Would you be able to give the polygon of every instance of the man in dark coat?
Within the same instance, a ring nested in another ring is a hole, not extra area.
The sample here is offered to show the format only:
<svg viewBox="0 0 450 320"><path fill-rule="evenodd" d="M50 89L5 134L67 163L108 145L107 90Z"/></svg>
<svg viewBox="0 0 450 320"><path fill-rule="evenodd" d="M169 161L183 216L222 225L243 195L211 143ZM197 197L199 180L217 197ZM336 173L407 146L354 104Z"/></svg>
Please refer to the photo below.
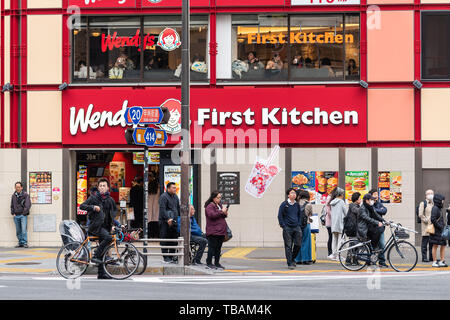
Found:
<svg viewBox="0 0 450 320"><path fill-rule="evenodd" d="M29 214L31 206L30 196L23 190L23 186L21 182L16 182L15 187L15 191L11 198L11 213L14 217L14 221L16 226L16 234L19 242L16 248L23 247L28 248L27 239L27 217Z"/></svg>
<svg viewBox="0 0 450 320"><path fill-rule="evenodd" d="M180 201L176 193L176 184L172 182L169 182L166 187L167 191L163 193L160 197L159 202L159 217L160 235L161 239L175 239L178 237L177 226L177 217L180 216ZM177 263L178 259L175 258L175 256L164 256L164 263ZM175 246L178 244L175 242L160 242L161 246ZM175 249L161 249L162 253L175 253Z"/></svg>
<svg viewBox="0 0 450 320"><path fill-rule="evenodd" d="M131 228L143 228L143 204L144 194L143 181L142 177L135 177L135 185L131 188L130 193L130 206L133 207L134 213L134 219L131 223Z"/></svg>
<svg viewBox="0 0 450 320"><path fill-rule="evenodd" d="M383 224L384 220L375 212L373 207L375 203L375 198L369 194L365 194L363 198L363 205L360 207L357 220L358 224L357 232L358 238L362 241L366 241L370 238L373 249L377 248L380 237L380 233L384 232L384 228Z"/></svg>
<svg viewBox="0 0 450 320"><path fill-rule="evenodd" d="M89 222L88 229L88 233L99 237L100 243L93 256L91 261L99 265L98 268L98 279L111 279L105 273L102 264L102 257L107 246L111 243L112 239L110 232L112 229L113 224L118 224L114 219L117 212L117 207L115 202L111 197L109 191L109 181L105 178L101 178L98 182L98 188L92 188L90 196L84 203L80 205L80 209L88 212L88 218Z"/></svg>
<svg viewBox="0 0 450 320"><path fill-rule="evenodd" d="M377 213L381 218L385 219L384 218L387 213L387 208L381 203L377 189L373 189L368 192L375 198L375 202L373 208L376 214ZM385 256L383 251L381 251L379 255L379 266L382 267L388 267L385 261L386 261ZM385 239L384 232L380 234L379 245L379 249L383 250L386 244Z"/></svg>

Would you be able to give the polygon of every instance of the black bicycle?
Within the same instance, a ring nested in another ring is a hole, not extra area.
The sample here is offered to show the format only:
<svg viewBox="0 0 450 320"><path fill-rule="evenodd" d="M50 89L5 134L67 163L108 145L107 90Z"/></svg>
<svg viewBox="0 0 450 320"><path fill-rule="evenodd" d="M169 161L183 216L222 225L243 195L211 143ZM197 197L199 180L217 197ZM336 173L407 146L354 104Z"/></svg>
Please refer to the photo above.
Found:
<svg viewBox="0 0 450 320"><path fill-rule="evenodd" d="M378 261L380 252L387 253L387 259L391 267L398 272L408 272L415 268L418 261L418 254L414 245L404 239L410 238L407 232L417 233L416 231L404 227L400 224L396 224L391 221L383 224L390 227L391 235L385 247L382 251L373 249L370 239L369 241L362 242L356 238L348 240L341 245L338 253L340 264L346 269L350 271L358 271L369 265L375 265Z"/></svg>

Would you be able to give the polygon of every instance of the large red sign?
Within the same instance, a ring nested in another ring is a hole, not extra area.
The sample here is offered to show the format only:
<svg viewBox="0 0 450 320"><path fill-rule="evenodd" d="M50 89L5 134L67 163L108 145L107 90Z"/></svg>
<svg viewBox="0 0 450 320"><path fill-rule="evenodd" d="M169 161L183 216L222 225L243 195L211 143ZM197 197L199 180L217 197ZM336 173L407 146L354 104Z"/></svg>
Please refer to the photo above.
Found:
<svg viewBox="0 0 450 320"><path fill-rule="evenodd" d="M142 0L142 7L181 7L182 5L182 0ZM190 0L190 6L193 7L209 7L210 5L210 0Z"/></svg>
<svg viewBox="0 0 450 320"><path fill-rule="evenodd" d="M81 8L135 8L136 6L136 0L69 0L69 6L74 5L72 6L77 6Z"/></svg>
<svg viewBox="0 0 450 320"><path fill-rule="evenodd" d="M220 144L230 144L243 143L247 144L266 143L295 144L318 143L365 143L367 139L367 116L365 91L360 87L319 87L270 88L260 87L227 87L219 89L191 88L191 143L207 145L213 142ZM72 89L63 91L63 144L73 146L94 145L101 146L125 144L124 131L126 125L124 115L127 107L137 106L148 107L165 105L171 112L171 119L164 129L170 133L168 145L178 144L181 120L181 90L176 88L114 89Z"/></svg>

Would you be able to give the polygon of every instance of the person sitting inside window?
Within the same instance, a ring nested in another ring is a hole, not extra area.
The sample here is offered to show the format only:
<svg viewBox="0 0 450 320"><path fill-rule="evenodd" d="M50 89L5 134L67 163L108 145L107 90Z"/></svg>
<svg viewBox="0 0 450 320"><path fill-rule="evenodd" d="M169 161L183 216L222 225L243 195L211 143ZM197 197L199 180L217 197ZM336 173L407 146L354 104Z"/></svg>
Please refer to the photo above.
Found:
<svg viewBox="0 0 450 320"><path fill-rule="evenodd" d="M305 58L304 63L305 68L314 68L314 65L311 59L309 58Z"/></svg>
<svg viewBox="0 0 450 320"><path fill-rule="evenodd" d="M266 68L266 70L281 70L283 67L283 63L279 54L280 53L274 53L272 60L268 61Z"/></svg>
<svg viewBox="0 0 450 320"><path fill-rule="evenodd" d="M328 69L328 76L331 77L335 77L335 74L331 66L331 62L329 58L323 58L321 62L321 68Z"/></svg>
<svg viewBox="0 0 450 320"><path fill-rule="evenodd" d="M302 56L300 55L295 55L293 61L292 60L292 65L296 68L302 68L304 64L304 60Z"/></svg>
<svg viewBox="0 0 450 320"><path fill-rule="evenodd" d="M356 65L356 61L353 59L349 59L348 66L347 71L348 69L348 75L358 75L359 73L359 69Z"/></svg>
<svg viewBox="0 0 450 320"><path fill-rule="evenodd" d="M76 76L81 79L86 79L87 77L87 66L85 61L84 60L80 60L78 66L79 64L79 71L74 73ZM90 79L94 79L96 78L96 74L93 71L92 67L90 67L89 70L89 75Z"/></svg>
<svg viewBox="0 0 450 320"><path fill-rule="evenodd" d="M158 64L157 64L154 56L151 56L146 66L145 65L145 70L151 70L158 69Z"/></svg>
<svg viewBox="0 0 450 320"><path fill-rule="evenodd" d="M124 70L126 67L126 56L122 55L120 55L117 59L114 65L109 71L109 79L122 79L123 77Z"/></svg>
<svg viewBox="0 0 450 320"><path fill-rule="evenodd" d="M250 51L247 56L248 56L248 60L244 61L248 64L248 70L262 70L264 69L264 65L256 56L256 52L254 51Z"/></svg>
<svg viewBox="0 0 450 320"><path fill-rule="evenodd" d="M191 71L202 73L207 73L207 65L206 65L204 57L201 55L194 55L193 59L191 60L193 61L191 65Z"/></svg>

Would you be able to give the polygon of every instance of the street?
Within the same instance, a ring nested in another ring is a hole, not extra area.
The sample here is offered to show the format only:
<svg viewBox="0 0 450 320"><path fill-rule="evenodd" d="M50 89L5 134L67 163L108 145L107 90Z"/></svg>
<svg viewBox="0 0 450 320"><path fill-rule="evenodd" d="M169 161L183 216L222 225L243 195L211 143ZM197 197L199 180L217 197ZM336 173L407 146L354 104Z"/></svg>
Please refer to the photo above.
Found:
<svg viewBox="0 0 450 320"><path fill-rule="evenodd" d="M246 275L202 276L175 276L171 277L151 276L136 276L128 280L118 281L98 280L93 276L86 276L78 281L69 281L57 276L20 276L16 275L0 276L0 299L13 300L19 299L74 300L98 300L233 300L312 300L335 299L342 300L387 299L411 299L415 300L442 299L450 299L450 271L434 272L421 271L403 274L393 272L383 272L375 275L367 272L351 273L331 273L300 275Z"/></svg>

